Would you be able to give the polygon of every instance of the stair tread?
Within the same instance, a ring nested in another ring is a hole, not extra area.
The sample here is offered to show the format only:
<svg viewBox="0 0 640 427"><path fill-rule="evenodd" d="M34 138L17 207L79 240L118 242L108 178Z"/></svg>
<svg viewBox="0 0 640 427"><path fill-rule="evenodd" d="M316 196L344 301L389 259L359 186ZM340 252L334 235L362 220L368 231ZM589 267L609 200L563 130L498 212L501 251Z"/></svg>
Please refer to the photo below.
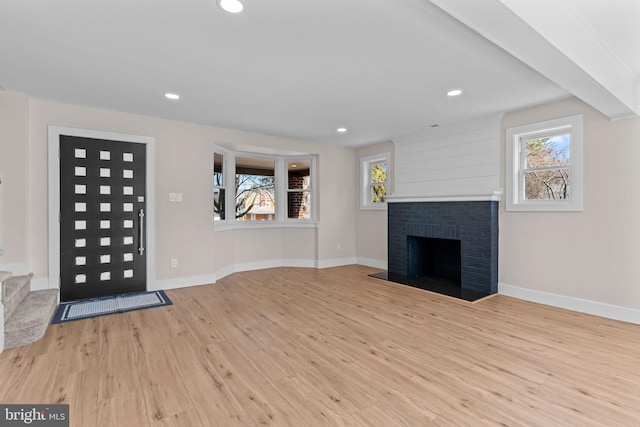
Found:
<svg viewBox="0 0 640 427"><path fill-rule="evenodd" d="M30 291L30 284L32 275L28 275L24 276L14 276L4 281L2 285L2 302L4 306L4 321L5 323L12 315L22 301L26 298Z"/></svg>
<svg viewBox="0 0 640 427"><path fill-rule="evenodd" d="M31 276L13 276L3 281L2 303L5 303L11 299L16 293L21 291L25 287L30 285Z"/></svg>
<svg viewBox="0 0 640 427"><path fill-rule="evenodd" d="M31 291L25 299L21 302L13 313L5 323L5 334L31 327L41 324L48 325L52 319L57 303L58 289Z"/></svg>
<svg viewBox="0 0 640 427"><path fill-rule="evenodd" d="M55 312L58 302L58 289L33 291L28 294L5 323L4 349L8 349L32 343L42 338Z"/></svg>

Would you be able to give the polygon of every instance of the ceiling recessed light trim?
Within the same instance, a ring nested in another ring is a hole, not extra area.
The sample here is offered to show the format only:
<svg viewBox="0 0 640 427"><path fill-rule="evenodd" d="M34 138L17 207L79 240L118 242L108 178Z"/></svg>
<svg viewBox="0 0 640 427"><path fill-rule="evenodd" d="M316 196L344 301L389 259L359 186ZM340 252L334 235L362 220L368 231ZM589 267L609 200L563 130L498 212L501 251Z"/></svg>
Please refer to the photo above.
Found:
<svg viewBox="0 0 640 427"><path fill-rule="evenodd" d="M243 4L238 0L218 0L218 4L220 8L229 13L237 13L241 12L244 8Z"/></svg>
<svg viewBox="0 0 640 427"><path fill-rule="evenodd" d="M343 133L347 132L347 128L345 127L339 127L335 130L339 133Z"/></svg>
<svg viewBox="0 0 640 427"><path fill-rule="evenodd" d="M172 100L178 100L180 99L180 95L173 93L166 93L164 94L165 98Z"/></svg>
<svg viewBox="0 0 640 427"><path fill-rule="evenodd" d="M460 89L455 89L451 90L446 93L448 95L446 96L453 97L458 96L462 94L462 90Z"/></svg>

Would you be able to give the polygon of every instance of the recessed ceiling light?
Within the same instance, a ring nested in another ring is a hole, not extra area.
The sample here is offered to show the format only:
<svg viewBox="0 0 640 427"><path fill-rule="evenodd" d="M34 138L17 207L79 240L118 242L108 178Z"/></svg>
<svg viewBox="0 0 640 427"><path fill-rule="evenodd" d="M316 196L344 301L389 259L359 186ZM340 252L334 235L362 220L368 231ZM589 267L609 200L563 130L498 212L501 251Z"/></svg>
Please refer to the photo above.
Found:
<svg viewBox="0 0 640 427"><path fill-rule="evenodd" d="M165 96L168 99L172 100L176 100L180 99L180 96L178 94L172 93L165 93L164 97Z"/></svg>
<svg viewBox="0 0 640 427"><path fill-rule="evenodd" d="M218 0L218 5L225 11L231 13L238 13L242 11L244 7L242 3L238 0Z"/></svg>
<svg viewBox="0 0 640 427"><path fill-rule="evenodd" d="M347 128L343 127L338 127L336 131L340 133L344 133L347 132Z"/></svg>
<svg viewBox="0 0 640 427"><path fill-rule="evenodd" d="M462 92L463 91L459 89L455 89L447 92L447 96L454 97L460 95Z"/></svg>
<svg viewBox="0 0 640 427"><path fill-rule="evenodd" d="M291 167L293 168L297 168L297 164L292 164Z"/></svg>

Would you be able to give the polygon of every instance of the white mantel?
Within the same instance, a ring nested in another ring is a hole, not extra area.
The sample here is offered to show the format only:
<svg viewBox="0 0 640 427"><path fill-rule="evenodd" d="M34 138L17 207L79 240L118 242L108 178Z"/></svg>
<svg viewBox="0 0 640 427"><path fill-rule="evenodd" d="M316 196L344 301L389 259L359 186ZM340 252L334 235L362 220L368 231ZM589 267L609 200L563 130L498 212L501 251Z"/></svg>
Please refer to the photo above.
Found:
<svg viewBox="0 0 640 427"><path fill-rule="evenodd" d="M441 195L418 196L402 195L397 195L395 194L385 197L385 202L390 203L426 202L448 202L471 201L500 201L502 196L502 190L496 190L489 193L463 194Z"/></svg>

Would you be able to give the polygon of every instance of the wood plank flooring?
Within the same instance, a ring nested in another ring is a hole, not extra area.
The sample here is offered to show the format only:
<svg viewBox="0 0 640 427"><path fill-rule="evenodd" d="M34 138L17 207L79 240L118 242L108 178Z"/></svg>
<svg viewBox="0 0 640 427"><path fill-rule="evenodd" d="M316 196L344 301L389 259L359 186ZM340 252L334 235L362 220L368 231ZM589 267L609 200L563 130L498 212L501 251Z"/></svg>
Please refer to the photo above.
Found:
<svg viewBox="0 0 640 427"><path fill-rule="evenodd" d="M499 296L471 304L366 276L376 270L360 266L348 266L321 270L281 268L233 274L212 285L167 291L175 305L50 326L42 341L0 353L0 403L69 403L71 426L386 426L640 426L640 327Z"/></svg>

